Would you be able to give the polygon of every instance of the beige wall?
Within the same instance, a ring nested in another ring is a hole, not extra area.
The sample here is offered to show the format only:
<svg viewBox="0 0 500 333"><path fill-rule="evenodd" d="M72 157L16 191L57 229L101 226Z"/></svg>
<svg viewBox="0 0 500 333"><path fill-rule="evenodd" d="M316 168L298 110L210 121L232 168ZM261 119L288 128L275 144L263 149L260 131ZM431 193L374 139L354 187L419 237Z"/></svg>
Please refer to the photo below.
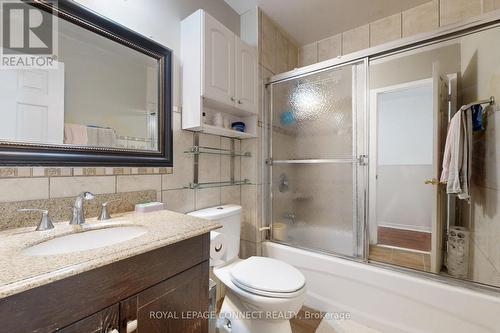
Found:
<svg viewBox="0 0 500 333"><path fill-rule="evenodd" d="M496 0L433 0L416 7L371 23L313 43L299 47L299 66L304 66L371 47L388 42L420 33L431 31L439 27L459 22L500 8L500 2Z"/></svg>

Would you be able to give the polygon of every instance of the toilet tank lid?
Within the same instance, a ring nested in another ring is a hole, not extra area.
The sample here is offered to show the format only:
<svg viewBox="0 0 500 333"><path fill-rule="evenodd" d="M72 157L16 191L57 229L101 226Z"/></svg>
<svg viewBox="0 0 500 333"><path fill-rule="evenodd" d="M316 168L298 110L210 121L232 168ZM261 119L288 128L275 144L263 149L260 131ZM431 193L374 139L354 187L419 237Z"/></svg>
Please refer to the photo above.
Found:
<svg viewBox="0 0 500 333"><path fill-rule="evenodd" d="M232 216L240 213L242 207L238 205L228 204L230 205L225 205L207 208L200 210L195 211L188 213L188 215L211 220L218 220L222 218Z"/></svg>

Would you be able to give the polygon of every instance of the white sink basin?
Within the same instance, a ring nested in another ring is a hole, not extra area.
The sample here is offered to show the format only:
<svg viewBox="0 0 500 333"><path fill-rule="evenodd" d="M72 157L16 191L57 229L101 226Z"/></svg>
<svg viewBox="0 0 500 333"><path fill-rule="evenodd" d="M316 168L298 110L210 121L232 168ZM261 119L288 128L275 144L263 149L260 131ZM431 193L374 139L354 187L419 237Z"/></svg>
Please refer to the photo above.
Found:
<svg viewBox="0 0 500 333"><path fill-rule="evenodd" d="M98 248L108 246L126 241L144 235L147 231L145 228L136 226L121 226L119 227L115 227L92 230L61 236L32 246L27 248L22 251L23 254L33 256L56 255Z"/></svg>

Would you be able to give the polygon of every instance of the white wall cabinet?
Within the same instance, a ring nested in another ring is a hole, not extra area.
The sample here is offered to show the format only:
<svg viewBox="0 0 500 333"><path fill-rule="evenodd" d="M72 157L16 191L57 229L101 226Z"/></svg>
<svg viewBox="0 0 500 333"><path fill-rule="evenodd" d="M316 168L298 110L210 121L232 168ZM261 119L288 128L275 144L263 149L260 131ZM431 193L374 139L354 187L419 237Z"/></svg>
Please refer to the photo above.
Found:
<svg viewBox="0 0 500 333"><path fill-rule="evenodd" d="M258 81L257 55L254 48L246 44L231 31L204 11L199 10L182 21L181 28L182 92L183 110L182 124L185 129L232 137L247 138L256 136L258 101L257 85ZM243 121L246 125L246 132L244 133L214 125L210 120L218 112L222 113L227 122Z"/></svg>

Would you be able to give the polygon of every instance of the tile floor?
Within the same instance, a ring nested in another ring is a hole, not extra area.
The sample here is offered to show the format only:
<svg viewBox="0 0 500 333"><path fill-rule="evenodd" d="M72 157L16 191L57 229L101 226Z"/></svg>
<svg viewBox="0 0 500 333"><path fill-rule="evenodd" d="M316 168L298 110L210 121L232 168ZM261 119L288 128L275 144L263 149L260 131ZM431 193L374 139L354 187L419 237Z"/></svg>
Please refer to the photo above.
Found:
<svg viewBox="0 0 500 333"><path fill-rule="evenodd" d="M295 333L315 333L317 329L321 322L323 314L318 311L305 307L303 307L299 312L295 318L291 320L292 332Z"/></svg>

